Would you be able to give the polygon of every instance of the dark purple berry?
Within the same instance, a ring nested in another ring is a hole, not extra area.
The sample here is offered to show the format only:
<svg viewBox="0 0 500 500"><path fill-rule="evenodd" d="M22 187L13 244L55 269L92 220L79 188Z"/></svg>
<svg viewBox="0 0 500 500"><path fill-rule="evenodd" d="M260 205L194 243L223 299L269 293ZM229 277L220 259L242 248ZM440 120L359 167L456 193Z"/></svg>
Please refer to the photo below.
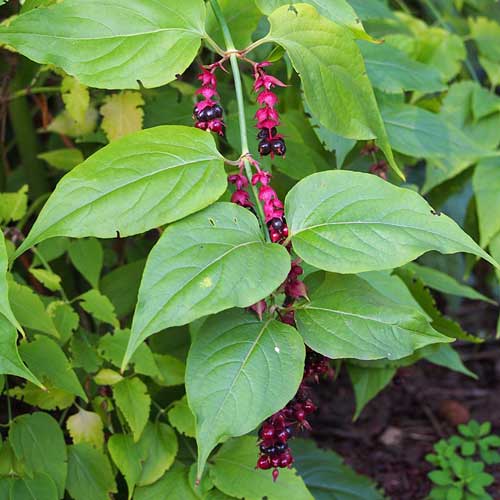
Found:
<svg viewBox="0 0 500 500"><path fill-rule="evenodd" d="M273 139L270 143L271 150L277 155L279 156L283 156L286 152L286 147L285 143L283 139Z"/></svg>
<svg viewBox="0 0 500 500"><path fill-rule="evenodd" d="M275 449L275 453L282 454L288 447L287 443L278 442L274 447Z"/></svg>
<svg viewBox="0 0 500 500"><path fill-rule="evenodd" d="M272 218L269 223L272 228L276 231L281 231L284 225L284 223L282 219L278 218Z"/></svg>
<svg viewBox="0 0 500 500"><path fill-rule="evenodd" d="M271 152L271 143L267 140L263 140L259 142L258 148L259 152L262 156L266 156L270 154Z"/></svg>
<svg viewBox="0 0 500 500"><path fill-rule="evenodd" d="M214 113L214 117L217 118L221 118L223 115L223 108L218 104L216 104L212 109Z"/></svg>
<svg viewBox="0 0 500 500"><path fill-rule="evenodd" d="M206 115L206 119L209 121L214 119L215 117L215 112L214 107L209 107L205 108Z"/></svg>
<svg viewBox="0 0 500 500"><path fill-rule="evenodd" d="M197 120L204 122L210 121L209 120L207 113L209 108L204 108L196 113L196 116Z"/></svg>

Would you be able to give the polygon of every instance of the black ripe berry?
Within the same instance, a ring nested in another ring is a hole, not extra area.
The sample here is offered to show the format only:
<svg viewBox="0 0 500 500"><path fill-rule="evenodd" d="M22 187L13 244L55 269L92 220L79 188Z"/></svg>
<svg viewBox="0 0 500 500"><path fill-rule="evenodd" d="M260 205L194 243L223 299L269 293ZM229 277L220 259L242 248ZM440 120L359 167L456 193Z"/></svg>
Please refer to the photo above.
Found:
<svg viewBox="0 0 500 500"><path fill-rule="evenodd" d="M279 156L283 156L284 155L286 151L286 147L285 143L283 139L274 139L270 142L270 146L272 150L275 154Z"/></svg>
<svg viewBox="0 0 500 500"><path fill-rule="evenodd" d="M276 231L281 231L282 227L283 229L284 224L283 220L279 218L274 218L269 221L269 225Z"/></svg>
<svg viewBox="0 0 500 500"><path fill-rule="evenodd" d="M213 107L209 107L205 108L207 122L215 118L215 106Z"/></svg>
<svg viewBox="0 0 500 500"><path fill-rule="evenodd" d="M271 152L271 143L267 140L261 140L259 143L258 148L259 152L262 156L266 156L270 154Z"/></svg>
<svg viewBox="0 0 500 500"><path fill-rule="evenodd" d="M197 112L196 115L197 120L204 122L209 121L209 119L207 113L209 108L205 108Z"/></svg>
<svg viewBox="0 0 500 500"><path fill-rule="evenodd" d="M288 448L288 444L287 443L279 442L274 446L275 450L275 453L281 454L283 452Z"/></svg>
<svg viewBox="0 0 500 500"><path fill-rule="evenodd" d="M223 108L218 104L216 104L212 109L214 113L214 118L222 118L223 114Z"/></svg>

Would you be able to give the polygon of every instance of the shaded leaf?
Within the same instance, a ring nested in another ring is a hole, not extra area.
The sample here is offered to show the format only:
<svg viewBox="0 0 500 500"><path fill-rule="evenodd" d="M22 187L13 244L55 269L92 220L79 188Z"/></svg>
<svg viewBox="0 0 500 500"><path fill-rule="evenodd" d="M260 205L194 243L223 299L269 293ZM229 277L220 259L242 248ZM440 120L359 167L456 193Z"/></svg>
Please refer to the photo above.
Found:
<svg viewBox="0 0 500 500"><path fill-rule="evenodd" d="M68 250L68 253L72 263L76 268L94 288L98 288L100 275L103 266L104 254L101 243L94 238L90 238L86 239L80 239L72 242Z"/></svg>
<svg viewBox="0 0 500 500"><path fill-rule="evenodd" d="M69 171L79 164L84 161L83 155L79 149L73 148L65 148L63 149L56 149L39 154L37 157L44 160L51 166L60 170Z"/></svg>
<svg viewBox="0 0 500 500"><path fill-rule="evenodd" d="M185 435L185 436L195 438L196 434L196 425L195 418L190 408L189 408L186 395L184 397L174 403L167 414L171 425L179 432Z"/></svg>

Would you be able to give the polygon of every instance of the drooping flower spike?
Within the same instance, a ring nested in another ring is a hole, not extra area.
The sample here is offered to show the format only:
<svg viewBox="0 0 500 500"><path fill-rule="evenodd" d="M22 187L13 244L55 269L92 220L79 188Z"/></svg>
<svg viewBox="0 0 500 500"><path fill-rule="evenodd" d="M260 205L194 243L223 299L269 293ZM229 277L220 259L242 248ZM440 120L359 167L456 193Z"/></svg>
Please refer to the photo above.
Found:
<svg viewBox="0 0 500 500"><path fill-rule="evenodd" d="M202 100L195 105L193 112L193 117L196 121L195 126L202 130L210 130L222 136L224 132L225 125L223 119L223 108L214 98L218 96L216 88L217 83L215 71L220 65L212 65L209 69L202 67L202 72L197 76L201 83L201 88L196 91L196 95L201 96Z"/></svg>

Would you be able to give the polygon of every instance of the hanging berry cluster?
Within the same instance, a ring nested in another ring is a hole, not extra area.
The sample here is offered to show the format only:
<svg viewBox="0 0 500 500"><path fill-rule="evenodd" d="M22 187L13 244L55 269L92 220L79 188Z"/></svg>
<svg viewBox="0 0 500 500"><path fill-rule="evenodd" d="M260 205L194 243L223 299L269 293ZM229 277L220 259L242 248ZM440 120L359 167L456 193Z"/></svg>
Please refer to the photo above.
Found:
<svg viewBox="0 0 500 500"><path fill-rule="evenodd" d="M270 62L265 61L263 62L254 64L254 83L253 88L255 92L259 92L257 101L261 107L256 113L255 117L259 131L256 138L260 140L258 147L259 153L263 156L270 155L272 159L275 155L280 156L284 156L286 152L286 146L282 135L277 133L277 128L280 124L279 119L279 115L276 106L278 102L278 97L271 89L276 86L286 86L283 82L272 76L265 73L264 67L270 66Z"/></svg>
<svg viewBox="0 0 500 500"><path fill-rule="evenodd" d="M217 86L215 71L220 65L211 65L209 69L202 67L202 72L198 77L202 84L201 88L196 91L196 95L202 96L202 100L195 105L193 112L193 117L196 121L194 126L202 130L209 130L217 133L222 136L224 132L225 125L223 119L223 109L219 103L214 100L214 97L218 96L216 88Z"/></svg>
<svg viewBox="0 0 500 500"><path fill-rule="evenodd" d="M310 390L306 383L311 380L318 381L320 376L329 374L331 370L328 359L309 349L307 350L303 380L294 398L284 408L267 419L259 430L259 447L260 453L257 462L257 468L263 470L273 469L272 476L275 481L279 474L279 468L289 468L293 463L293 456L288 444L289 439L301 428L311 429L307 419L317 409L310 397Z"/></svg>

